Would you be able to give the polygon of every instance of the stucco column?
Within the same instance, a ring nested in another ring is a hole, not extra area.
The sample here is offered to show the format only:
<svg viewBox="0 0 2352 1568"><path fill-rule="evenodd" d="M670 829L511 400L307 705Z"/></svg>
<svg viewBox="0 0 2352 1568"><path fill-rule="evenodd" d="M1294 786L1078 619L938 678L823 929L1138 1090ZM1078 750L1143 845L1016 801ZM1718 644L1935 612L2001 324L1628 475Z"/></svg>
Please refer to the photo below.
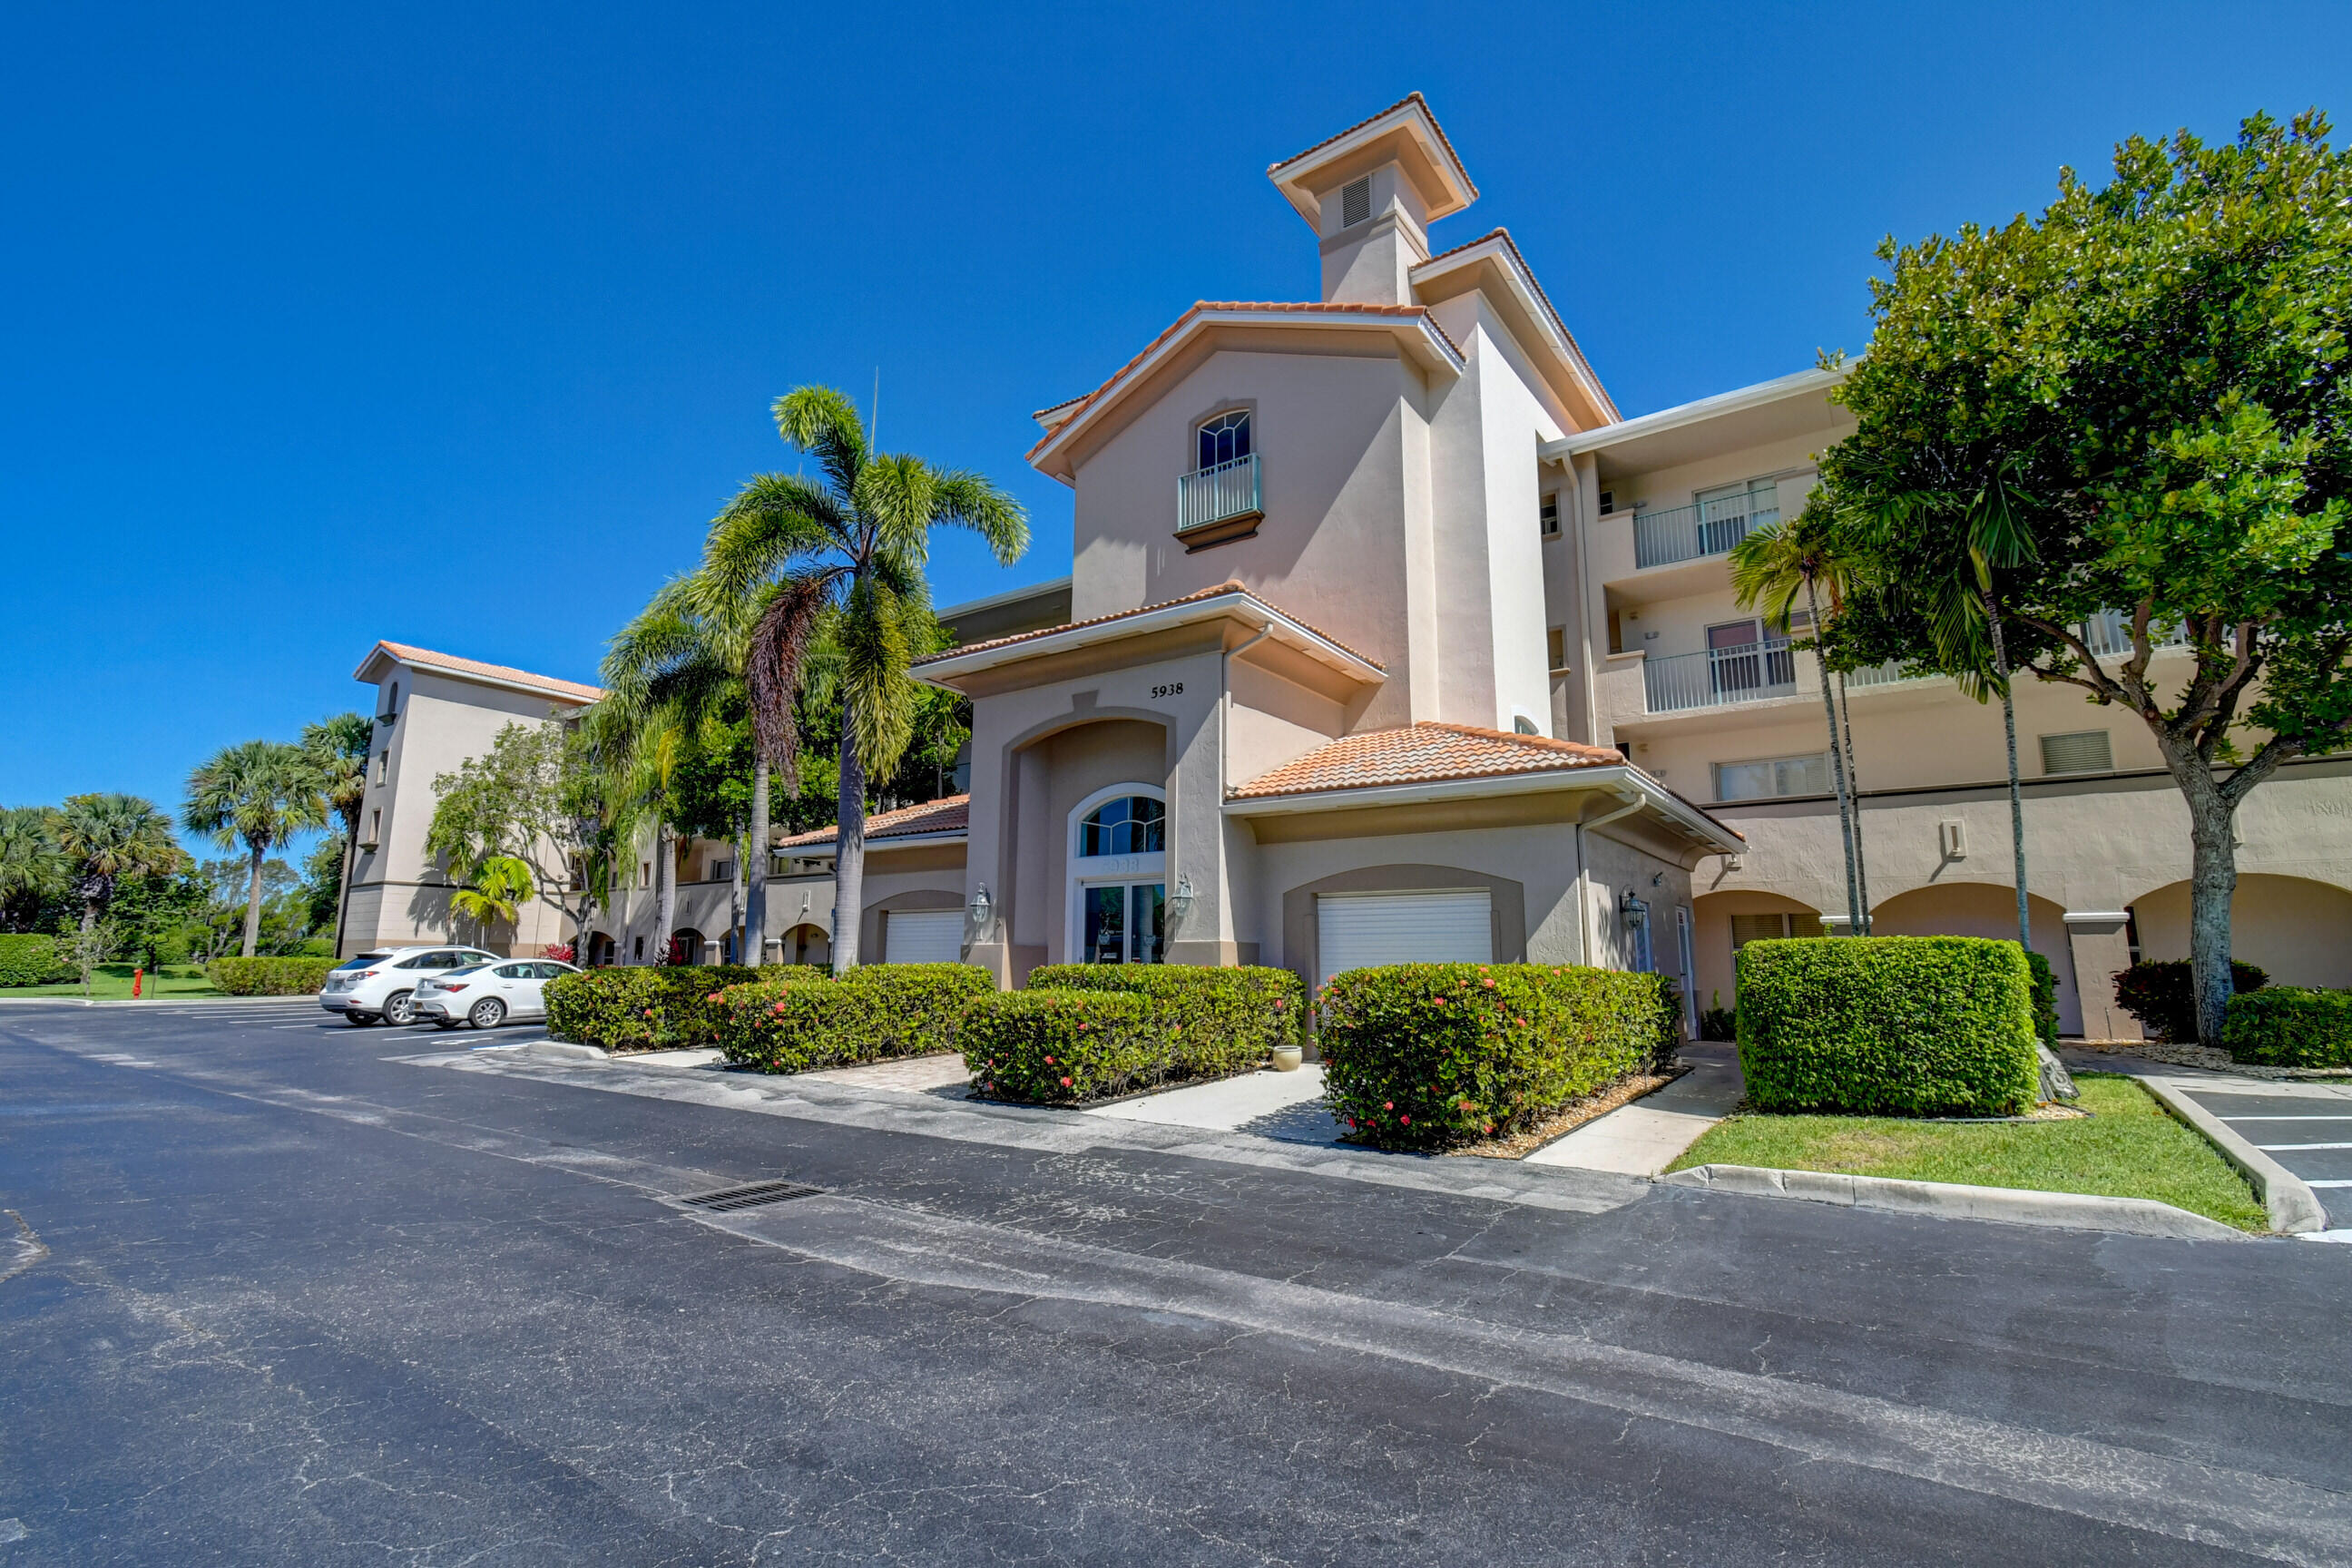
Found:
<svg viewBox="0 0 2352 1568"><path fill-rule="evenodd" d="M2113 978L2130 964L2126 911L2069 911L2063 917L2073 959L2084 1037L2094 1039L2137 1040L2144 1037L2137 1020L2115 1005Z"/></svg>

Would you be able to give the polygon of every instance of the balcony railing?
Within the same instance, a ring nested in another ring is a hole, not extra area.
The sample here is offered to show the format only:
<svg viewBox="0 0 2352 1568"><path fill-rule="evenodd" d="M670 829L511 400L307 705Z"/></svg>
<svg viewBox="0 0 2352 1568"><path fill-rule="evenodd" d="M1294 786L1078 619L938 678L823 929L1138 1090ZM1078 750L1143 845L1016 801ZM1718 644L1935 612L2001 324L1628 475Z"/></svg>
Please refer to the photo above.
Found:
<svg viewBox="0 0 2352 1568"><path fill-rule="evenodd" d="M1646 712L1662 713L1792 696L1797 692L1794 652L1788 638L1767 638L1762 641L1643 660Z"/></svg>
<svg viewBox="0 0 2352 1568"><path fill-rule="evenodd" d="M1636 511L1633 520L1637 567L1645 568L1727 552L1753 529L1779 519L1777 501L1753 494L1701 502L1664 511Z"/></svg>
<svg viewBox="0 0 2352 1568"><path fill-rule="evenodd" d="M1254 454L1178 477L1178 534L1262 513L1258 456Z"/></svg>
<svg viewBox="0 0 2352 1568"><path fill-rule="evenodd" d="M2078 629L2091 653L2100 658L2126 656L2133 652L2130 614L2110 609L2081 624ZM2169 626L2151 626L2149 632L2151 646L2158 648L2183 646L2188 642L2186 625L2176 624Z"/></svg>

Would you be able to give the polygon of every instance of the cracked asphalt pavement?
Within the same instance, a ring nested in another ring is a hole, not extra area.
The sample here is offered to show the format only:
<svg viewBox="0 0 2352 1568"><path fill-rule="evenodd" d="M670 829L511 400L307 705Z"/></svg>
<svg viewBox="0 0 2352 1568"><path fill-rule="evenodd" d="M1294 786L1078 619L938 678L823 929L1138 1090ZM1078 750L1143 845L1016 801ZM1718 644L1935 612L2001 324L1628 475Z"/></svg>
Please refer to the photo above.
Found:
<svg viewBox="0 0 2352 1568"><path fill-rule="evenodd" d="M2281 1241L2184 1242L1918 1218L1462 1161L1396 1160L898 1093L462 1049L481 1037L344 1028L308 1004L0 1008L0 1563L277 1564L1199 1563L2352 1563L2352 1248ZM806 1184L816 1196L714 1214L678 1198L768 1178Z"/></svg>

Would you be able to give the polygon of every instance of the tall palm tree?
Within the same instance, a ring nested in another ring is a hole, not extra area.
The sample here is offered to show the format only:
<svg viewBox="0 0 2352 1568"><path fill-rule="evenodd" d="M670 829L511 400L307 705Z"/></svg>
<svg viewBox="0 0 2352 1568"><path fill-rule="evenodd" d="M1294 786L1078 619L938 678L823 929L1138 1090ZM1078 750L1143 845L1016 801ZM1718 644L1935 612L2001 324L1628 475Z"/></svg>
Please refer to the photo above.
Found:
<svg viewBox="0 0 2352 1568"><path fill-rule="evenodd" d="M1843 595L1844 566L1833 549L1828 521L1810 509L1794 518L1763 524L1741 538L1729 555L1738 605L1747 610L1763 605L1766 623L1786 629L1800 595L1806 602L1815 646L1819 649L1825 626L1820 595L1825 587L1835 601ZM1864 880L1860 819L1849 776L1851 724L1842 732L1828 661L1821 658L1822 684L1834 787L1838 803L1849 900L1849 932L1868 935L1869 915Z"/></svg>
<svg viewBox="0 0 2352 1568"><path fill-rule="evenodd" d="M80 930L88 934L105 914L119 882L125 879L167 874L179 868L185 858L175 840L171 818L144 798L116 793L78 795L67 798L57 826L58 842L68 858L74 889L84 904Z"/></svg>
<svg viewBox="0 0 2352 1568"><path fill-rule="evenodd" d="M375 728L373 719L355 712L346 712L304 726L300 742L320 773L321 792L331 811L342 822L343 855L337 910L335 957L342 957L359 821L367 785L367 772Z"/></svg>
<svg viewBox="0 0 2352 1568"><path fill-rule="evenodd" d="M929 610L924 574L931 528L953 526L978 533L1003 564L1017 561L1029 542L1026 512L1009 494L976 471L937 469L914 455L874 453L853 404L835 390L806 385L779 398L772 408L780 435L794 450L814 457L820 474L766 474L751 479L714 522L696 581L707 605L745 601L763 584L773 588L751 634L744 668L757 746L774 768L790 770L794 753L793 704L812 633L824 609L837 607L842 712L833 952L837 972L856 964L863 891L865 800L867 780L887 778L896 768L911 731L915 689L908 674L914 637Z"/></svg>
<svg viewBox="0 0 2352 1568"><path fill-rule="evenodd" d="M300 745L257 740L224 748L190 775L182 819L189 830L207 835L224 849L244 845L249 858L249 889L242 947L243 956L253 957L257 947L264 860L268 851L302 832L324 826L329 810L323 780L311 753Z"/></svg>
<svg viewBox="0 0 2352 1568"><path fill-rule="evenodd" d="M659 947L656 958L667 951L675 914L675 834L667 796L684 742L675 717L656 707L631 701L626 691L607 695L582 715L581 742L600 782L604 831L625 851L650 824L655 839L654 871Z"/></svg>
<svg viewBox="0 0 2352 1568"><path fill-rule="evenodd" d="M70 879L70 864L58 841L59 814L51 807L29 806L0 809L0 917L11 921L29 921L41 901L65 892Z"/></svg>

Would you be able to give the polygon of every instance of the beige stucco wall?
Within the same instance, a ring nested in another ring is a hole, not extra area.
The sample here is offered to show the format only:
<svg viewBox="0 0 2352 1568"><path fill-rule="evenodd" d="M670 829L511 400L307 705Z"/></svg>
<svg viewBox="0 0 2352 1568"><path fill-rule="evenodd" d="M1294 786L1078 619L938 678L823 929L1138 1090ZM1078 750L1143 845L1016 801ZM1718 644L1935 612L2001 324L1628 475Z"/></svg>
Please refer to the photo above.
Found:
<svg viewBox="0 0 2352 1568"><path fill-rule="evenodd" d="M2231 903L2232 956L2264 969L2273 984L2352 989L2352 889L2291 875L2242 872ZM2189 888L2184 880L2150 890L2131 901L2142 955L2147 960L2184 960L2189 952Z"/></svg>

